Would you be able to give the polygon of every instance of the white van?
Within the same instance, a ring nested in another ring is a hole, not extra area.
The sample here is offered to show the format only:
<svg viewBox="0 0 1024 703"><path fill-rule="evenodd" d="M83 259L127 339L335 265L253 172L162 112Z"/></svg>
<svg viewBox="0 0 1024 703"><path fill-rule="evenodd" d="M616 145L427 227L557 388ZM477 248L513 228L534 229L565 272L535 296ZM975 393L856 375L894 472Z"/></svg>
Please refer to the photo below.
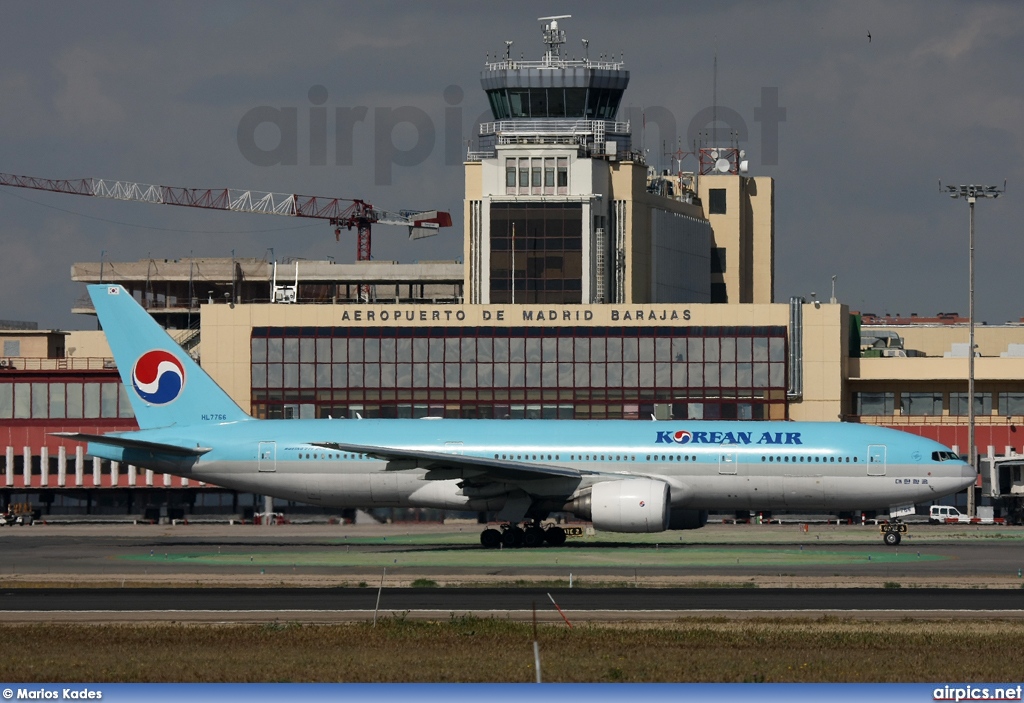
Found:
<svg viewBox="0 0 1024 703"><path fill-rule="evenodd" d="M966 523L970 523L970 517L962 513L956 508L951 506L937 505L930 506L929 517L929 523L934 524L943 524L952 521Z"/></svg>

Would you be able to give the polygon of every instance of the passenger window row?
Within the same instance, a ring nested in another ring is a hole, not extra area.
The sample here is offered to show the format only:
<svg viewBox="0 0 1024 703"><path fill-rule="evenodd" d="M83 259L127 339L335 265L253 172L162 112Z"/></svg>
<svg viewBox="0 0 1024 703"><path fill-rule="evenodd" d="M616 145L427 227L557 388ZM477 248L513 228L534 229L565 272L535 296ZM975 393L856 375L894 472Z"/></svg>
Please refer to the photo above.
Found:
<svg viewBox="0 0 1024 703"><path fill-rule="evenodd" d="M849 456L807 456L802 455L792 456L778 456L764 455L760 458L762 462L798 463L851 463L849 462L857 463L860 459L856 456L851 457Z"/></svg>

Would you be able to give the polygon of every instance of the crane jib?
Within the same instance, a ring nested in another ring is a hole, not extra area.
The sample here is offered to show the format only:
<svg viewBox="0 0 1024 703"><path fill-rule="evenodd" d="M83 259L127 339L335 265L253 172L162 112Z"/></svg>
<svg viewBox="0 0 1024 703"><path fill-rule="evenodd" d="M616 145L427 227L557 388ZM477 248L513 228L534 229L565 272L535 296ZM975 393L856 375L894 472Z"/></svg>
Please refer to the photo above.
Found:
<svg viewBox="0 0 1024 703"><path fill-rule="evenodd" d="M362 200L231 189L195 189L89 178L68 180L49 179L0 173L0 185L128 201L260 214L326 219L336 227L358 228L360 232L359 259L369 259L369 225L374 223L405 226L409 228L410 238L416 239L436 234L439 228L453 226L448 212L403 210L398 212L379 210Z"/></svg>

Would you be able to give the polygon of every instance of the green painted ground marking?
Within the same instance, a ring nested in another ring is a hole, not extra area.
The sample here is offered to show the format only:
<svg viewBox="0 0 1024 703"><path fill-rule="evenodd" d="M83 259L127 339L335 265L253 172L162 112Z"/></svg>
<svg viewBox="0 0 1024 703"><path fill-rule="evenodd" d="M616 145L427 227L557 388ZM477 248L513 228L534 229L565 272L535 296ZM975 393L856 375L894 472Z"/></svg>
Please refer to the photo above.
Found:
<svg viewBox="0 0 1024 703"><path fill-rule="evenodd" d="M232 566L275 567L446 567L501 568L525 567L538 568L643 568L672 567L725 567L873 565L883 565L941 561L949 557L923 554L918 557L916 551L879 548L844 551L805 549L752 549L624 547L598 549L558 548L491 550L400 550L381 552L320 551L316 552L241 552L230 554L202 553L126 556L119 558L135 561L218 567Z"/></svg>

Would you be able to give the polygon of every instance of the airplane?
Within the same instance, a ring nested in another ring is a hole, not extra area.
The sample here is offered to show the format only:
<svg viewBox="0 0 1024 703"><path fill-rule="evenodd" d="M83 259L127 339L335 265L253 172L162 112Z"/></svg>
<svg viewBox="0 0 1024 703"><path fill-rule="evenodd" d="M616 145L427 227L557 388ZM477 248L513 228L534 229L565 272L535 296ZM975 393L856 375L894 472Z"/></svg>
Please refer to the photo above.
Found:
<svg viewBox="0 0 1024 703"><path fill-rule="evenodd" d="M701 528L711 510L827 512L887 508L894 519L881 527L885 544L896 545L907 526L898 517L913 512L913 505L962 491L976 482L976 471L948 448L932 440L885 428L840 422L412 419L255 419L241 409L119 284L87 287L141 429L107 434L59 433L62 437L88 442L87 454L241 491L334 508L415 507L474 512L495 511L498 527L484 528L479 539L485 548L564 544L565 529L541 522L554 512L567 512L592 522L596 530L632 533Z"/></svg>

